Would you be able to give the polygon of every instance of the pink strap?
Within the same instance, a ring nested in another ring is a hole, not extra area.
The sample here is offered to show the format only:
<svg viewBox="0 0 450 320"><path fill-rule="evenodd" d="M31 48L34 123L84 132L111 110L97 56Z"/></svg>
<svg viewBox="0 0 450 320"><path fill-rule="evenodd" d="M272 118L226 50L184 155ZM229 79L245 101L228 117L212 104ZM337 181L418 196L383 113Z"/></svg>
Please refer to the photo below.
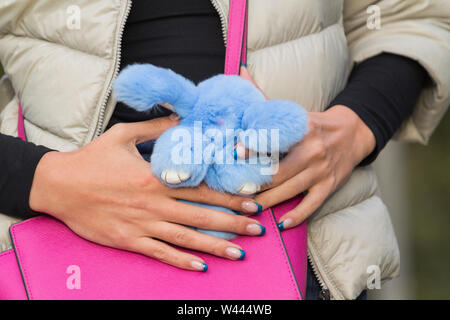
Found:
<svg viewBox="0 0 450 320"><path fill-rule="evenodd" d="M26 137L24 126L24 121L22 107L20 103L19 102L18 119L18 137L25 141L27 140Z"/></svg>
<svg viewBox="0 0 450 320"><path fill-rule="evenodd" d="M229 19L228 23L227 42L224 73L228 75L237 75L239 74L241 62L245 64L246 62L247 27L247 22L248 0L230 0Z"/></svg>

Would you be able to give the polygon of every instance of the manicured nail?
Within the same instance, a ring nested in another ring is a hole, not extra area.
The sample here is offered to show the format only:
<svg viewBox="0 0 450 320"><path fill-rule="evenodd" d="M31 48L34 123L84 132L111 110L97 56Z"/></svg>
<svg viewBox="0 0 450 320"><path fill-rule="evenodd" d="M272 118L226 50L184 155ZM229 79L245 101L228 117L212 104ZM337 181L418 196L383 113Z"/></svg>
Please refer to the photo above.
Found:
<svg viewBox="0 0 450 320"><path fill-rule="evenodd" d="M245 67L246 69L247 67L247 66L245 62L241 62L241 66Z"/></svg>
<svg viewBox="0 0 450 320"><path fill-rule="evenodd" d="M258 235L261 236L265 234L266 230L264 226L257 224L249 224L246 229L247 229L248 232L254 235Z"/></svg>
<svg viewBox="0 0 450 320"><path fill-rule="evenodd" d="M251 213L259 213L262 211L262 207L259 203L252 201L246 201L242 202L241 206L244 211Z"/></svg>
<svg viewBox="0 0 450 320"><path fill-rule="evenodd" d="M246 148L242 145L239 143L237 143L234 148L233 153L233 155L235 160L240 159L245 159L246 157Z"/></svg>
<svg viewBox="0 0 450 320"><path fill-rule="evenodd" d="M280 230L284 230L288 228L292 225L292 220L293 219L289 218L283 221L278 224L278 227Z"/></svg>
<svg viewBox="0 0 450 320"><path fill-rule="evenodd" d="M176 113L174 112L169 115L169 119L173 120L174 121L181 119L180 118L180 116Z"/></svg>
<svg viewBox="0 0 450 320"><path fill-rule="evenodd" d="M233 259L242 260L244 259L246 252L242 250L237 248L231 247L230 247L225 250L225 251L227 255L228 256Z"/></svg>
<svg viewBox="0 0 450 320"><path fill-rule="evenodd" d="M199 271L206 272L208 268L208 265L204 263L197 261L191 261L191 266L195 269Z"/></svg>

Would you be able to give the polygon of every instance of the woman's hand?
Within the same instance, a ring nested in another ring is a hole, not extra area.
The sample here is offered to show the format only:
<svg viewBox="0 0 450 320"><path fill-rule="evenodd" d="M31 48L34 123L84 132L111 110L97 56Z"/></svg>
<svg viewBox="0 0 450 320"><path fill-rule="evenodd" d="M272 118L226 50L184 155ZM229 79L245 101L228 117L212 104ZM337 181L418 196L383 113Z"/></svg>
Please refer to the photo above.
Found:
<svg viewBox="0 0 450 320"><path fill-rule="evenodd" d="M355 112L344 106L335 106L324 112L308 112L308 119L309 132L299 143L292 147L286 157L281 160L278 171L273 177L273 182L253 199L265 209L289 199L307 190L306 196L297 207L284 215L279 220L279 228L283 230L297 226L312 214L325 201L327 197L346 181L355 167L375 149L375 138L372 132L359 117ZM249 152L242 146L236 145L237 155L241 158L248 157ZM251 81L255 86L259 88L251 77L246 68L241 67L241 76Z"/></svg>
<svg viewBox="0 0 450 320"><path fill-rule="evenodd" d="M45 154L37 166L30 194L30 206L33 210L50 214L63 222L76 233L86 239L107 246L137 252L184 269L205 271L207 267L204 261L195 255L175 249L171 244L186 248L205 252L234 260L241 259L244 254L241 247L234 243L195 231L182 225L195 226L199 228L226 231L244 235L262 235L265 229L256 220L243 216L229 214L179 202L176 198L228 207L233 210L255 212L258 208L252 201L246 198L215 192L206 187L172 189L162 184L151 172L150 164L143 159L136 148L136 144L155 139L167 129L177 124L172 116L143 122L116 125L94 141L76 151L64 153L60 152L52 152Z"/></svg>
<svg viewBox="0 0 450 320"><path fill-rule="evenodd" d="M308 121L309 131L300 143L296 144L280 162L278 172L274 175L272 184L266 187L264 191L258 194L254 200L266 208L274 205L307 191L306 196L297 207L284 215L279 220L279 226L282 230L296 226L310 216L326 199L332 193L347 180L354 168L366 157L372 152L375 146L375 139L373 133L357 115L350 109L344 106L335 106L324 112L310 112Z"/></svg>

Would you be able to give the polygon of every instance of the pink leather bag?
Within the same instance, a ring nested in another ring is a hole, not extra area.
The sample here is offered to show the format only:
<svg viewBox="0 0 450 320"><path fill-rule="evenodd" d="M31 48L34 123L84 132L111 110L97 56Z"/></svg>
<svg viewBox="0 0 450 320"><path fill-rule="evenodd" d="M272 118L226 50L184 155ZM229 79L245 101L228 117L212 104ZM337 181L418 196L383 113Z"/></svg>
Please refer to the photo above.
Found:
<svg viewBox="0 0 450 320"><path fill-rule="evenodd" d="M307 235L306 222L295 228L280 232L277 226L277 221L283 214L297 206L303 197L299 196L264 211L255 217L266 229L266 234L261 237L248 237L240 236L233 240L247 250L243 261L232 261L201 253L195 253L206 260L209 266L208 271L204 273L182 270L138 254L102 246L80 238L62 223L48 216L39 216L14 225L10 229L14 249L0 253L0 299L179 299L275 299L303 299L306 289L307 245ZM245 61L245 50L247 0L230 0L230 7L225 74L238 74L241 61ZM20 106L19 115L19 136L25 140L23 121Z"/></svg>

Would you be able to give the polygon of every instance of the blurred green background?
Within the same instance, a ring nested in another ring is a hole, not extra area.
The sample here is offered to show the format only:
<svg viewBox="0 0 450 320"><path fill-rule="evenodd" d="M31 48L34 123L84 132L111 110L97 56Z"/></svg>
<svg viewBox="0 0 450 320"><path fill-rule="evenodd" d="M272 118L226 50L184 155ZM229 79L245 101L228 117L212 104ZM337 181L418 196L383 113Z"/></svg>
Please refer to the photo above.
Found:
<svg viewBox="0 0 450 320"><path fill-rule="evenodd" d="M448 112L435 132L428 146L423 146L415 144L406 144L390 146L382 153L382 157L376 162L383 162L375 165L379 174L382 194L390 210L399 240L402 258L402 276L388 284L387 289L382 288L380 292L372 293L371 297L398 299L410 298L423 299L450 299L450 230L450 167L450 116ZM3 72L0 64L0 77Z"/></svg>
<svg viewBox="0 0 450 320"><path fill-rule="evenodd" d="M411 230L410 234L413 266L412 271L416 289L415 294L416 298L432 299L450 299L450 170L450 116L448 112L434 134L428 146L412 145L406 146L407 170L409 177L409 183L407 197L410 201L411 215Z"/></svg>

